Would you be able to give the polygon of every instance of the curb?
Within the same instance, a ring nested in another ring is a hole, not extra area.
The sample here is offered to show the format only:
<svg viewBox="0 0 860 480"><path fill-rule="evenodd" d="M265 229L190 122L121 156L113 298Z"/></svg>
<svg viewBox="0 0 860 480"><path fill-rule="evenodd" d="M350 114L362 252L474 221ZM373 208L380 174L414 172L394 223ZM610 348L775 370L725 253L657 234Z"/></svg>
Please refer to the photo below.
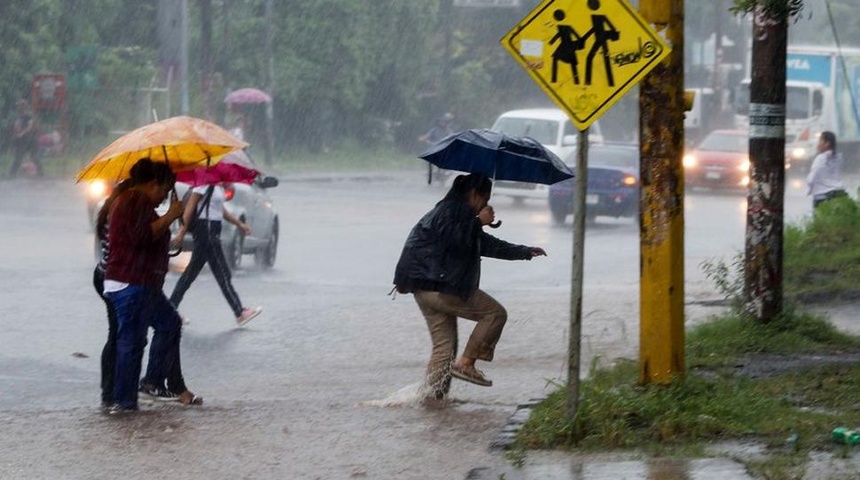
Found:
<svg viewBox="0 0 860 480"><path fill-rule="evenodd" d="M502 429L490 443L489 448L492 451L505 451L510 449L515 441L517 434L524 424L529 418L534 407L544 401L546 398L531 398L526 402L518 404L514 412L508 419Z"/></svg>

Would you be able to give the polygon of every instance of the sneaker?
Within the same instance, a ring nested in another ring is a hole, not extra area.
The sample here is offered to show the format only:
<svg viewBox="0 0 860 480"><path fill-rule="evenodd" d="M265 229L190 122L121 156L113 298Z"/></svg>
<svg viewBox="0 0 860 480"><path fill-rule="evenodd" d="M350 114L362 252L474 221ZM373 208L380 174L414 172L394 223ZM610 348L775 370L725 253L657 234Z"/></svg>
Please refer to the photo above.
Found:
<svg viewBox="0 0 860 480"><path fill-rule="evenodd" d="M238 316L236 321L238 326L243 326L257 316L262 312L262 307L252 307L243 309L242 313Z"/></svg>
<svg viewBox="0 0 860 480"><path fill-rule="evenodd" d="M172 392L164 388L159 388L148 385L141 385L139 389L139 397L143 397L143 399L152 401L171 402L179 400L179 395Z"/></svg>
<svg viewBox="0 0 860 480"><path fill-rule="evenodd" d="M114 404L106 411L110 415L122 415L134 412L139 409L136 407L124 407L119 404Z"/></svg>
<svg viewBox="0 0 860 480"><path fill-rule="evenodd" d="M194 394L191 391L187 390L177 396L177 400L184 405L203 405L203 398L199 396Z"/></svg>
<svg viewBox="0 0 860 480"><path fill-rule="evenodd" d="M474 367L464 367L454 364L451 367L451 375L454 377L477 385L489 387L493 385L493 382L485 376L483 372Z"/></svg>

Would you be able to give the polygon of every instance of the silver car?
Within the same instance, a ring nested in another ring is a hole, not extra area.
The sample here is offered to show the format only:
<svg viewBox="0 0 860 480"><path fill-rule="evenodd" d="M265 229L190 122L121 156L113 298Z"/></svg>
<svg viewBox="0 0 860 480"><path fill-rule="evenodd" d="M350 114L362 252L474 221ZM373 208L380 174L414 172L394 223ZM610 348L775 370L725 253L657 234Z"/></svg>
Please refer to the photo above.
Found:
<svg viewBox="0 0 860 480"><path fill-rule="evenodd" d="M244 255L253 254L256 265L266 269L273 267L276 260L279 238L279 218L267 190L279 185L278 178L260 175L252 184L236 183L230 184L226 189L225 208L234 216L250 226L252 234L247 236L234 225L228 222L223 222L221 234L222 245L229 267L235 270L241 266ZM193 237L189 234L184 237L182 251L190 252L193 248ZM176 188L179 198L182 198L191 186L177 181ZM166 200L157 210L161 213L167 210ZM175 233L178 229L179 223L175 222L170 229ZM100 255L97 238L95 244L96 258ZM97 204L96 213L101 207L105 199L101 199Z"/></svg>

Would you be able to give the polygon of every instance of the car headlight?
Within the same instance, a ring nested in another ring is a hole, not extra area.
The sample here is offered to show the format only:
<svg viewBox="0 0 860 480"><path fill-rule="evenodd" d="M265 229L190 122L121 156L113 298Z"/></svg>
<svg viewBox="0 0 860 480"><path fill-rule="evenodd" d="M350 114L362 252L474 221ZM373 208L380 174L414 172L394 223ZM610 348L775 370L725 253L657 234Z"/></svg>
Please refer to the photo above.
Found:
<svg viewBox="0 0 860 480"><path fill-rule="evenodd" d="M748 172L750 168L750 163L749 159L746 159L740 163L738 167L738 170L744 172Z"/></svg>
<svg viewBox="0 0 860 480"><path fill-rule="evenodd" d="M633 186L637 184L637 180L635 176L629 175L625 175L622 181L625 186Z"/></svg>
<svg viewBox="0 0 860 480"><path fill-rule="evenodd" d="M689 154L683 157L682 162L684 167L687 168L695 167L698 163L696 158L693 155Z"/></svg>
<svg viewBox="0 0 860 480"><path fill-rule="evenodd" d="M103 181L99 180L95 180L89 184L87 189L89 197L96 198L100 198L106 195L108 189L107 184Z"/></svg>
<svg viewBox="0 0 860 480"><path fill-rule="evenodd" d="M798 147L793 149L791 153L791 157L795 159L802 159L806 157L806 152L804 148Z"/></svg>

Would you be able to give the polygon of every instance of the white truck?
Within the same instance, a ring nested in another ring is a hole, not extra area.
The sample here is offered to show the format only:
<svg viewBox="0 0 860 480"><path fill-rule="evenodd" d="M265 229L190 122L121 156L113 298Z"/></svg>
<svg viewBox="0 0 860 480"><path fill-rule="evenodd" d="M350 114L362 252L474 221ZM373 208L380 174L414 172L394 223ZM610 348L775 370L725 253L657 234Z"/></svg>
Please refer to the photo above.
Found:
<svg viewBox="0 0 860 480"><path fill-rule="evenodd" d="M572 155L576 152L579 132L570 120L567 114L558 108L534 108L508 111L501 114L490 129L514 136L528 136L539 142L563 161L571 165L576 162ZM506 181L495 181L492 195L509 197L519 203L526 199L536 199L546 201L548 198L549 186L540 184ZM604 142L599 122L594 122L589 130L589 144L598 144Z"/></svg>
<svg viewBox="0 0 860 480"><path fill-rule="evenodd" d="M857 107L860 78L860 48L844 48L809 46L789 46L787 54L786 87L786 159L791 162L793 171L806 172L811 159L815 156L818 137L822 131L832 131L836 134L839 150L847 153L847 160L854 157L860 147L860 132ZM735 91L735 124L738 129L749 130L749 93L750 81L747 77Z"/></svg>

